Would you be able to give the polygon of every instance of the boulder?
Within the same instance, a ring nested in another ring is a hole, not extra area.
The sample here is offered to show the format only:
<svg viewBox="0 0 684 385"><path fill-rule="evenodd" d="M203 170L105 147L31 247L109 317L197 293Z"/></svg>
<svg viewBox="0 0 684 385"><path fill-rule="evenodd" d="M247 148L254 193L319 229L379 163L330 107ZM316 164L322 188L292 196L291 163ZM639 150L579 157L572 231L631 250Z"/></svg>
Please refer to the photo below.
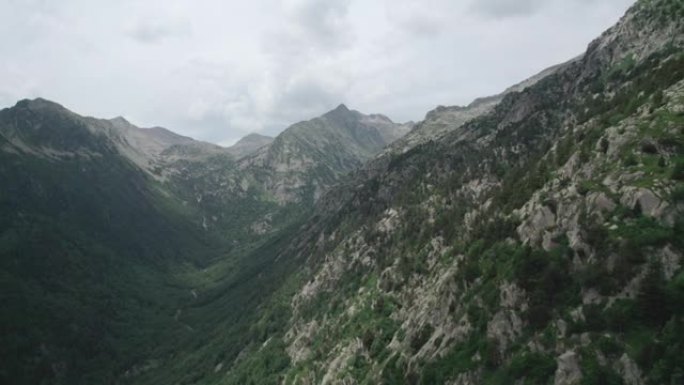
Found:
<svg viewBox="0 0 684 385"><path fill-rule="evenodd" d="M582 378L582 373L580 369L578 357L574 351L568 351L557 357L557 368L554 379L554 385L572 385L579 384Z"/></svg>

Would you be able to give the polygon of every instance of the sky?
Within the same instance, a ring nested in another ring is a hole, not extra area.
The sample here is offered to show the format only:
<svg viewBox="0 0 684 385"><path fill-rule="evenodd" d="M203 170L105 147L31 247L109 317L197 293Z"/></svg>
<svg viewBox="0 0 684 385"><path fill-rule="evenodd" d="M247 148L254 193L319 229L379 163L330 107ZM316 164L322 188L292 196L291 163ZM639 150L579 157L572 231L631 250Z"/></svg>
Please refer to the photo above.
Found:
<svg viewBox="0 0 684 385"><path fill-rule="evenodd" d="M237 0L0 0L0 108L10 107L20 99L40 97L52 100L82 115L109 118L121 116L141 127L161 126L194 138L228 146L251 131L274 136L292 123L318 116L342 103L363 113L381 113L398 122L417 121L437 105L464 105L478 97L492 95L548 67L582 54L589 42L619 19L634 0Z"/></svg>

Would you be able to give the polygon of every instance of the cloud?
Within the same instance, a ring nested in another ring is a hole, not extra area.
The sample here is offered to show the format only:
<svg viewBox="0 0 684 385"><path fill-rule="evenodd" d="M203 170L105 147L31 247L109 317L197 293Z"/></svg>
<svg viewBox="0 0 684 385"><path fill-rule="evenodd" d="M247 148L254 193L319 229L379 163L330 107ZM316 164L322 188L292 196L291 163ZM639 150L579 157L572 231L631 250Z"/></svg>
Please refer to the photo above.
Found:
<svg viewBox="0 0 684 385"><path fill-rule="evenodd" d="M264 0L244 2L217 0L164 0L101 2L66 0L56 3L44 0L0 1L0 103L5 106L13 105L17 99L40 96L53 99L81 114L102 117L124 116L140 126L163 126L185 135L218 143L229 143L252 131L274 135L292 123L319 115L341 103L362 111L383 113L398 121L417 120L437 105L466 104L473 98L498 92L545 67L568 59L581 52L589 41L617 20L633 0L544 0L408 0Z"/></svg>
<svg viewBox="0 0 684 385"><path fill-rule="evenodd" d="M285 1L277 10L280 16L276 22L256 36L259 49L255 62L249 66L241 65L242 58L218 58L200 57L186 63L171 75L175 80L172 86L165 90L159 108L170 103L177 104L170 120L179 121L186 126L195 127L202 136L216 142L229 143L250 132L260 132L273 135L295 122L317 116L343 102L352 77L343 65L344 57L352 50L354 38L349 17L349 1L305 0Z"/></svg>
<svg viewBox="0 0 684 385"><path fill-rule="evenodd" d="M336 49L348 43L348 36L349 26L347 18L350 0L286 0L283 6L284 22L277 31L293 43L324 50Z"/></svg>
<svg viewBox="0 0 684 385"><path fill-rule="evenodd" d="M233 108L231 113L251 116L251 118L231 118L231 120L251 121L251 128L273 134L294 122L315 116L341 102L350 79L345 69L340 67L342 57L353 48L355 37L350 23L349 14L350 0L289 0L282 3L279 22L260 36L263 62L263 72L255 78L256 84L251 84L235 97L240 100L239 107Z"/></svg>
<svg viewBox="0 0 684 385"><path fill-rule="evenodd" d="M171 20L149 19L143 19L128 28L127 35L138 42L146 44L154 44L162 42L168 39L179 37L188 36L190 32L189 24L183 20Z"/></svg>
<svg viewBox="0 0 684 385"><path fill-rule="evenodd" d="M500 18L520 16L527 16L537 12L549 1L541 0L475 0L471 5L471 9L477 13L489 17Z"/></svg>
<svg viewBox="0 0 684 385"><path fill-rule="evenodd" d="M447 29L449 23L453 22L454 17L459 11L462 6L459 2L444 0L427 0L419 2L408 0L396 0L385 7L387 17L390 22L397 27L399 32L406 33L419 37L426 38L431 38Z"/></svg>

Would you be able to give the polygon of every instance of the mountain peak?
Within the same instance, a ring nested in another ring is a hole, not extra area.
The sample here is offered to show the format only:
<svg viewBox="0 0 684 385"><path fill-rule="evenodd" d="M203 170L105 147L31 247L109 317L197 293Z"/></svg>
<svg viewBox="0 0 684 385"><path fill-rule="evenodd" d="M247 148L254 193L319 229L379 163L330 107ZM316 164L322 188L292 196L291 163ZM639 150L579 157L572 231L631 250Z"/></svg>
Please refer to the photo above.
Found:
<svg viewBox="0 0 684 385"><path fill-rule="evenodd" d="M49 109L54 110L67 111L66 108L59 104L49 100L39 97L34 99L25 99L21 100L16 103L15 107L21 107L33 109Z"/></svg>
<svg viewBox="0 0 684 385"><path fill-rule="evenodd" d="M335 109L331 110L323 115L323 117L330 118L347 119L355 113L355 111L351 110L344 104L339 104Z"/></svg>
<svg viewBox="0 0 684 385"><path fill-rule="evenodd" d="M131 124L128 120L121 116L118 116L116 117L108 120L112 123L117 124L122 124L129 125Z"/></svg>
<svg viewBox="0 0 684 385"><path fill-rule="evenodd" d="M258 134L260 133L250 133L239 140L236 144L238 143L247 142L251 142L259 140L272 140L273 138L269 136Z"/></svg>
<svg viewBox="0 0 684 385"><path fill-rule="evenodd" d="M227 150L237 158L241 158L254 152L258 149L265 146L270 144L274 139L274 138L256 133L250 133L242 138Z"/></svg>
<svg viewBox="0 0 684 385"><path fill-rule="evenodd" d="M350 111L346 105L342 103L336 107L333 111L347 112Z"/></svg>

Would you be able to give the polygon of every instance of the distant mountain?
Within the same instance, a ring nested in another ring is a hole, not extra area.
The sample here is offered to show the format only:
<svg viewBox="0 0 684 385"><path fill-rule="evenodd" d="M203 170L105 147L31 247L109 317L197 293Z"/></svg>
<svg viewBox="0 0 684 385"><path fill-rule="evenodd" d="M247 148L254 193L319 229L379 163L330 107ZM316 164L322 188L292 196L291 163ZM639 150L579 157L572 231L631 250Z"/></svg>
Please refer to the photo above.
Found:
<svg viewBox="0 0 684 385"><path fill-rule="evenodd" d="M179 316L204 291L220 299L194 309L201 314L220 314L230 328L243 327L236 317L255 313L257 304L280 279L264 274L288 231L308 214L313 197L304 193L308 190L324 191L349 169L371 156L394 136L388 119L378 121L379 128L362 122L366 117L356 112L329 113L307 128L293 126L275 139L251 135L229 149L184 137L161 127L139 128L121 117L108 120L80 116L51 101L39 99L19 101L14 107L0 110L0 293L2 337L0 383L104 383L145 371L147 358L163 338L187 342L194 327L209 322L210 316ZM299 190L284 198L271 188L272 175L283 180L292 175L305 175L311 169L327 169L326 179L303 179ZM310 140L288 159L256 165L237 159L259 153L278 154L290 143L305 141ZM343 163L337 163L320 154L344 154ZM303 159L312 159L304 169L293 166ZM206 270L209 266L218 277L207 279ZM230 308L245 307L244 312L233 315ZM223 297L223 287L231 287L230 297ZM283 164L289 164L286 176L281 175ZM330 144L351 148L326 148Z"/></svg>
<svg viewBox="0 0 684 385"><path fill-rule="evenodd" d="M238 159L251 154L255 152L262 147L269 145L275 138L254 133L252 133L244 137L232 146L227 149L232 155Z"/></svg>
<svg viewBox="0 0 684 385"><path fill-rule="evenodd" d="M318 199L327 188L338 180L340 176L356 168L378 153L385 147L408 132L410 126L396 123L381 115L364 115L357 111L349 110L345 105L341 105L318 118L292 125L281 133L272 143L240 161L240 169L251 170L278 202L299 201L312 202Z"/></svg>
<svg viewBox="0 0 684 385"><path fill-rule="evenodd" d="M38 99L20 101L15 107L0 110L0 289L0 328L3 342L0 346L0 383L103 383L119 374L115 366L107 364L114 357L134 357L152 347L160 329L175 331L184 327L172 319L178 296L186 294L182 282L166 272L174 265L205 265L223 245L219 239L212 239L191 223L192 210L160 190L152 178L121 152L138 150L126 143L129 132L120 132L112 122L81 117L52 102Z"/></svg>
<svg viewBox="0 0 684 385"><path fill-rule="evenodd" d="M343 105L319 117L290 126L269 143L257 145L261 138L245 140L240 153L157 129L140 129L120 118L109 120L81 117L50 101L25 99L0 114L0 382L16 384L287 384L551 384L679 384L684 376L684 50L684 3L673 0L640 0L615 25L590 44L583 56L549 69L497 95L479 99L465 107L437 107L418 123L396 124L381 115L364 115Z"/></svg>

